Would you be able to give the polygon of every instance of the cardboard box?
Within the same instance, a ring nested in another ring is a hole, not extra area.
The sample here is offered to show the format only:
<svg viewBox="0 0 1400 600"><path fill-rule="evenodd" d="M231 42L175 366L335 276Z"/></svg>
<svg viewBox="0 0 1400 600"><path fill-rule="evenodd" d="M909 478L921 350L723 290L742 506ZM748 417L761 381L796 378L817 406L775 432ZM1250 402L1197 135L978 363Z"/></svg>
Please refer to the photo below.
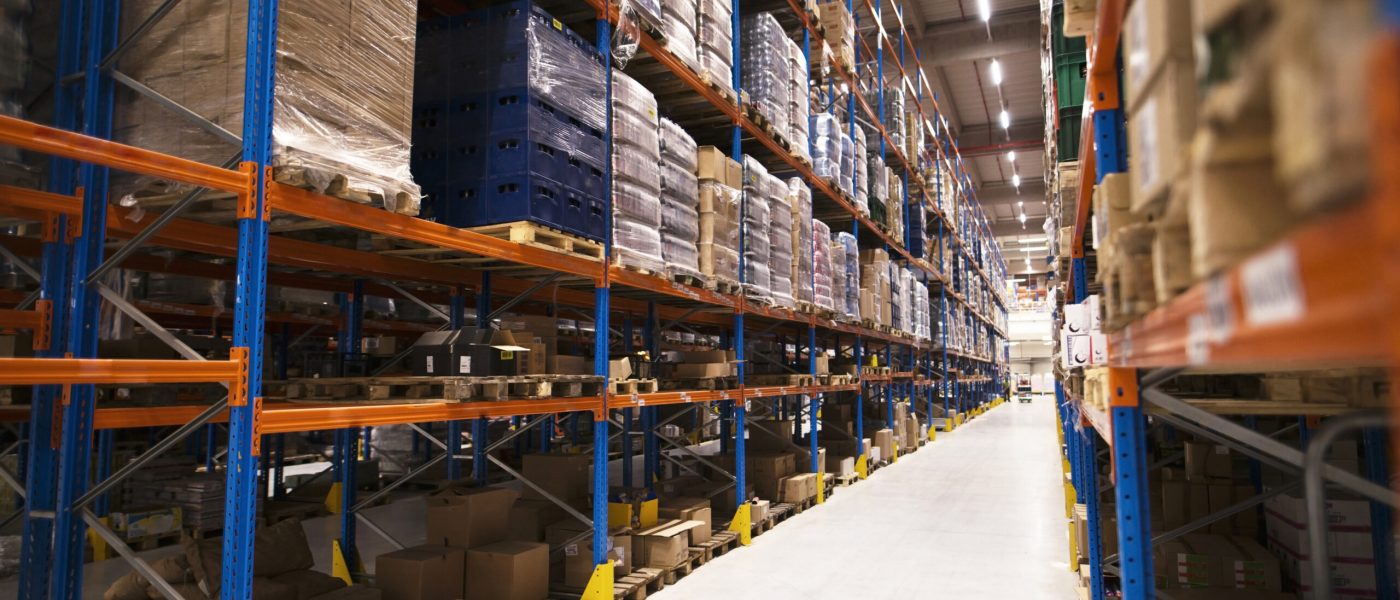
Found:
<svg viewBox="0 0 1400 600"><path fill-rule="evenodd" d="M1133 3L1126 15L1122 31L1123 47L1124 89L1126 96L1126 104L1131 107L1154 82L1155 77L1169 68L1168 62L1193 66L1194 52L1191 11L1191 2L1179 0L1140 0Z"/></svg>
<svg viewBox="0 0 1400 600"><path fill-rule="evenodd" d="M545 538L545 533L548 526L568 517L567 513L557 505L547 500L521 498L516 500L509 512L509 532L508 539L517 541L536 542L543 542Z"/></svg>
<svg viewBox="0 0 1400 600"><path fill-rule="evenodd" d="M801 503L815 496L816 484L815 485L817 475L812 472L786 477L780 481L780 488L777 500L781 502L795 504Z"/></svg>
<svg viewBox="0 0 1400 600"><path fill-rule="evenodd" d="M1133 185L1132 212L1141 213L1163 196L1179 172L1185 172L1187 151L1196 127L1196 86L1194 72L1189 64L1172 63L1159 77L1155 84L1130 111L1130 121L1128 131L1130 147L1130 173Z"/></svg>
<svg viewBox="0 0 1400 600"><path fill-rule="evenodd" d="M672 373L672 377L680 379L708 379L734 376L736 372L734 363L683 363L675 364Z"/></svg>
<svg viewBox="0 0 1400 600"><path fill-rule="evenodd" d="M1089 307L1082 303L1077 304L1066 304L1064 307L1064 320L1063 331L1073 335L1088 334L1091 328L1091 319L1089 313Z"/></svg>
<svg viewBox="0 0 1400 600"><path fill-rule="evenodd" d="M591 491L591 454L526 454L523 458L523 475L550 494L563 501L571 503L586 501ZM522 497L532 499L545 500L544 496L527 485L523 491Z"/></svg>
<svg viewBox="0 0 1400 600"><path fill-rule="evenodd" d="M1365 501L1335 498L1327 498L1326 507L1329 526L1332 531L1369 531L1371 525L1370 508L1369 503ZM1266 514L1272 513L1292 523L1301 524L1308 522L1305 503L1301 495L1293 492L1286 492L1272 498L1265 502Z"/></svg>
<svg viewBox="0 0 1400 600"><path fill-rule="evenodd" d="M1172 530L1184 525L1188 522L1188 508L1189 500L1187 488L1188 484L1184 481L1164 479L1161 483L1161 500L1163 529Z"/></svg>
<svg viewBox="0 0 1400 600"><path fill-rule="evenodd" d="M792 440L794 423L793 419L761 419L750 421L747 426L751 428L747 438L747 449L751 451L768 451L781 452L789 450L793 445Z"/></svg>
<svg viewBox="0 0 1400 600"><path fill-rule="evenodd" d="M705 525L698 521L684 521L672 520L634 534L633 543L637 556L634 565L663 569L671 569L687 560L691 530Z"/></svg>
<svg viewBox="0 0 1400 600"><path fill-rule="evenodd" d="M705 542L710 539L713 528L712 510L710 500L705 498L681 497L674 497L660 499L658 514L660 518L669 520L698 521L704 524L700 527L691 530L691 545L697 545Z"/></svg>
<svg viewBox="0 0 1400 600"><path fill-rule="evenodd" d="M1209 483L1208 488L1208 503L1210 512L1214 513L1222 511L1232 505L1234 500L1234 486L1229 483ZM1232 534L1232 519L1223 519L1210 524L1208 531L1213 534Z"/></svg>
<svg viewBox="0 0 1400 600"><path fill-rule="evenodd" d="M399 345L396 337L384 335L377 336L368 336L361 339L361 349L362 353L374 356L393 356L399 352Z"/></svg>
<svg viewBox="0 0 1400 600"><path fill-rule="evenodd" d="M1171 584L1186 587L1208 587L1232 589L1252 589L1276 592L1282 589L1280 569L1277 559L1259 544L1245 537L1207 534L1188 534L1163 545L1163 552L1168 573L1175 564L1176 576Z"/></svg>
<svg viewBox="0 0 1400 600"><path fill-rule="evenodd" d="M546 546L561 546L562 564L558 563L561 554L552 554L552 563L559 564L559 568L553 569L550 574L553 579L560 580L572 587L585 587L592 574L594 567L591 535L586 535L591 529L575 519L570 518L552 525L546 537ZM608 558L614 562L615 576L621 576L630 572L632 564L631 535L615 533L609 537Z"/></svg>
<svg viewBox="0 0 1400 600"><path fill-rule="evenodd" d="M1087 334L1081 335L1072 335L1062 330L1061 335L1061 358L1062 366L1067 369L1088 366L1092 357L1091 337Z"/></svg>
<svg viewBox="0 0 1400 600"><path fill-rule="evenodd" d="M1193 143L1191 158L1190 191L1187 197L1187 224L1191 240L1192 275L1203 278L1231 265L1280 236L1295 224L1296 216L1281 199L1287 198L1287 191L1276 177L1268 138L1270 122L1246 113L1246 118L1228 127L1214 125L1203 129Z"/></svg>
<svg viewBox="0 0 1400 600"><path fill-rule="evenodd" d="M466 600L543 600L548 594L549 568L549 546L541 543L506 541L469 550L466 554L467 567Z"/></svg>
<svg viewBox="0 0 1400 600"><path fill-rule="evenodd" d="M826 466L826 471L836 476L845 476L854 474L854 457L850 456L844 456L828 455L825 462Z"/></svg>
<svg viewBox="0 0 1400 600"><path fill-rule="evenodd" d="M1131 211L1132 201L1132 183L1130 175L1126 173L1112 173L1105 176L1094 189L1093 197L1094 217L1093 215L1095 249L1105 245L1113 233L1126 226L1139 223L1143 220L1135 217ZM1091 308L1091 318L1097 321L1097 306ZM1098 298L1096 294L1090 297Z"/></svg>
<svg viewBox="0 0 1400 600"><path fill-rule="evenodd" d="M893 429L885 428L875 431L873 441L874 446L879 448L881 459L888 459L894 456L894 438Z"/></svg>
<svg viewBox="0 0 1400 600"><path fill-rule="evenodd" d="M631 360L625 357L623 358L613 359L609 360L609 369L608 374L611 379L627 379L631 378L633 374L631 366Z"/></svg>
<svg viewBox="0 0 1400 600"><path fill-rule="evenodd" d="M742 188L742 165L730 158L728 154L714 146L700 146L697 152L697 166L696 173L698 179L717 181L733 188Z"/></svg>
<svg viewBox="0 0 1400 600"><path fill-rule="evenodd" d="M182 509L178 506L165 507L119 511L115 511L110 514L110 521L113 529L128 540L177 532L181 530L183 523Z"/></svg>
<svg viewBox="0 0 1400 600"><path fill-rule="evenodd" d="M1109 348L1108 338L1106 334L1102 333L1092 333L1088 335L1089 341L1090 356L1089 365L1106 365Z"/></svg>
<svg viewBox="0 0 1400 600"><path fill-rule="evenodd" d="M594 375L593 361L584 357L563 355L555 355L547 358L547 364L546 369L549 374L569 375Z"/></svg>
<svg viewBox="0 0 1400 600"><path fill-rule="evenodd" d="M1233 464L1229 447L1205 442L1192 441L1184 443L1186 472L1186 479L1190 481L1209 482L1210 480L1229 479L1233 476Z"/></svg>
<svg viewBox="0 0 1400 600"><path fill-rule="evenodd" d="M827 450L823 447L818 447L817 462L817 470L813 472L812 465L811 454L808 446L801 446L793 450L794 458L794 472L799 473L826 472L826 462Z"/></svg>
<svg viewBox="0 0 1400 600"><path fill-rule="evenodd" d="M382 591L384 600L456 600L462 597L464 590L464 552L461 548L431 545L425 545L395 551L379 555L375 562L376 584Z"/></svg>
<svg viewBox="0 0 1400 600"><path fill-rule="evenodd" d="M429 542L465 549L505 541L510 534L509 517L518 493L510 489L491 487L477 488L453 487L426 497L426 527Z"/></svg>

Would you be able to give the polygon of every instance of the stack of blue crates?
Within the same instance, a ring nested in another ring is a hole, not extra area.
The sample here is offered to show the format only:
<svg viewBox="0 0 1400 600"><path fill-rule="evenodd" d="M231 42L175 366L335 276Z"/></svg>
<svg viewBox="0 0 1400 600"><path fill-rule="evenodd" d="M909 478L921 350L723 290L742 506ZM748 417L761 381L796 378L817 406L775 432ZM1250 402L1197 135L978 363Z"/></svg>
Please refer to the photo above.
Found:
<svg viewBox="0 0 1400 600"><path fill-rule="evenodd" d="M529 1L513 1L462 15L420 24L415 77L412 173L424 190L423 217L457 227L470 227L526 220L594 240L604 240L609 223L604 197L606 172L605 85L602 60L596 49Z"/></svg>

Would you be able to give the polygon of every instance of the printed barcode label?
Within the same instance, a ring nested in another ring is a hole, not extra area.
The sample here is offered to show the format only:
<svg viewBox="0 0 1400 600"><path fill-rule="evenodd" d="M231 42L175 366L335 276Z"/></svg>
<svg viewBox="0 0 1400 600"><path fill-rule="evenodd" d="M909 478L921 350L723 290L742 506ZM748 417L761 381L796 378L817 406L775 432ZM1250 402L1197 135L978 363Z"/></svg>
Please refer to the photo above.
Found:
<svg viewBox="0 0 1400 600"><path fill-rule="evenodd" d="M1186 343L1187 362L1192 365L1199 365L1208 362L1210 357L1210 343L1211 339L1209 317L1204 314L1193 314L1188 319L1188 333Z"/></svg>
<svg viewBox="0 0 1400 600"><path fill-rule="evenodd" d="M1231 295L1232 287L1229 277L1217 276L1207 282L1206 293L1206 304L1208 320L1210 341L1216 343L1223 343L1232 335L1235 327L1235 318Z"/></svg>
<svg viewBox="0 0 1400 600"><path fill-rule="evenodd" d="M1248 324L1258 326L1291 322L1302 318L1305 311L1305 300L1298 270L1296 252L1292 244L1284 244L1244 263L1241 268L1242 289L1244 300L1245 319Z"/></svg>

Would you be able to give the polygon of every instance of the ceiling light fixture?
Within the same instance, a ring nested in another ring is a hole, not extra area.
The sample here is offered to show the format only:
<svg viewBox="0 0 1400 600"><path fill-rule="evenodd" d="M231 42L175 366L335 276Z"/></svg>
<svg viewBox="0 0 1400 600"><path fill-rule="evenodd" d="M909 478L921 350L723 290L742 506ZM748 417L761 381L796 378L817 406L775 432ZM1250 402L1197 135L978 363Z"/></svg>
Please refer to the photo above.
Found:
<svg viewBox="0 0 1400 600"><path fill-rule="evenodd" d="M1000 123L1003 129L1009 129L1010 121L1010 116L1008 112L1004 109L1000 112L999 117Z"/></svg>
<svg viewBox="0 0 1400 600"><path fill-rule="evenodd" d="M1019 222L1024 225L1027 221L1027 217L1025 213L1023 211L1018 217Z"/></svg>
<svg viewBox="0 0 1400 600"><path fill-rule="evenodd" d="M991 11L990 0L979 0L978 4L981 18L984 22L988 22L991 17Z"/></svg>
<svg viewBox="0 0 1400 600"><path fill-rule="evenodd" d="M1012 183L1014 187L1019 188L1021 181L1019 174L1013 174Z"/></svg>
<svg viewBox="0 0 1400 600"><path fill-rule="evenodd" d="M1016 159L1016 152L1013 150L1008 152L1007 157L1008 161L1012 163L1014 163Z"/></svg>
<svg viewBox="0 0 1400 600"><path fill-rule="evenodd" d="M1024 201L1018 201L1017 203L1018 207L1023 209Z"/></svg>
<svg viewBox="0 0 1400 600"><path fill-rule="evenodd" d="M997 59L992 59L990 66L990 73L993 84L999 86L1002 84L1003 78L1003 73L1001 65Z"/></svg>

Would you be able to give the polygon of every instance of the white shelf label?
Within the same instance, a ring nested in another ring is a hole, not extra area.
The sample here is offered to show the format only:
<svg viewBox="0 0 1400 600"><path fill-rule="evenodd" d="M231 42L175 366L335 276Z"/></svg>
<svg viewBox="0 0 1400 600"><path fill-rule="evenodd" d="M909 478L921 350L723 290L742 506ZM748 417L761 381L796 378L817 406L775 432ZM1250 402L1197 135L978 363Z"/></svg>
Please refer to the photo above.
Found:
<svg viewBox="0 0 1400 600"><path fill-rule="evenodd" d="M1209 340L1213 343L1224 343L1233 335L1236 324L1236 319L1232 302L1232 286L1228 277L1216 276L1208 281L1206 289L1206 300L1208 332Z"/></svg>
<svg viewBox="0 0 1400 600"><path fill-rule="evenodd" d="M1186 343L1186 351L1188 363L1192 365L1199 365L1208 362L1210 357L1211 330L1209 317L1205 314L1193 314L1188 319L1188 333Z"/></svg>
<svg viewBox="0 0 1400 600"><path fill-rule="evenodd" d="M1304 294L1298 269L1296 251L1291 244L1284 244L1248 261L1241 266L1245 320L1248 324L1256 326L1274 325L1296 321L1302 318L1306 310Z"/></svg>

